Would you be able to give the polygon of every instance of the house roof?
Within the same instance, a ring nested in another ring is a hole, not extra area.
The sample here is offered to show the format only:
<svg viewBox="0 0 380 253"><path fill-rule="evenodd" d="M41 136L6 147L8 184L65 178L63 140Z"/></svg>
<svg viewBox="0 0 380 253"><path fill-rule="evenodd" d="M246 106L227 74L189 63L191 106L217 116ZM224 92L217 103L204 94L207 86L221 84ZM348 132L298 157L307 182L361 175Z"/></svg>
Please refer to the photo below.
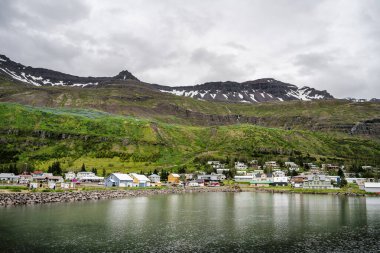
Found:
<svg viewBox="0 0 380 253"><path fill-rule="evenodd" d="M130 175L140 181L151 181L144 175L143 175L135 173L131 173Z"/></svg>
<svg viewBox="0 0 380 253"><path fill-rule="evenodd" d="M180 177L180 175L175 173L171 173L172 176L175 177Z"/></svg>
<svg viewBox="0 0 380 253"><path fill-rule="evenodd" d="M133 181L133 178L128 175L129 174L117 173L112 173L112 175L113 175L119 179L119 180L123 180L123 181L127 180L129 181Z"/></svg>
<svg viewBox="0 0 380 253"><path fill-rule="evenodd" d="M156 174L152 174L148 177L158 177L160 176Z"/></svg>
<svg viewBox="0 0 380 253"><path fill-rule="evenodd" d="M5 177L9 178L14 177L19 177L14 175L16 174L12 173L0 173L0 177Z"/></svg>

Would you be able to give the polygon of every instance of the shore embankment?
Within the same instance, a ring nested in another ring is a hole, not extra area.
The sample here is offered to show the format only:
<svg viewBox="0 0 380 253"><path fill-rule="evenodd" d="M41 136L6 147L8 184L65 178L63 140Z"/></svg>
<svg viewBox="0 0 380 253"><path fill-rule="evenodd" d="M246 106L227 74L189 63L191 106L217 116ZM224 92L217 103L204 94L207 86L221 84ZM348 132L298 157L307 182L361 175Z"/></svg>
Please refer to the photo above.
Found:
<svg viewBox="0 0 380 253"><path fill-rule="evenodd" d="M80 191L51 192L47 192L7 193L0 193L0 206L28 205L49 203L70 202L94 200L114 199L121 198L135 197L156 195L171 194L193 193L208 192L241 192L240 188L230 187L201 187L197 188L178 188L156 189L133 189L111 190L102 190Z"/></svg>
<svg viewBox="0 0 380 253"><path fill-rule="evenodd" d="M367 193L361 192L354 192L339 190L309 189L290 189L292 188L286 189L279 189L259 187L245 187L241 189L244 192L260 192L275 193L296 194L313 194L328 195L332 195L353 196L376 196L376 194Z"/></svg>

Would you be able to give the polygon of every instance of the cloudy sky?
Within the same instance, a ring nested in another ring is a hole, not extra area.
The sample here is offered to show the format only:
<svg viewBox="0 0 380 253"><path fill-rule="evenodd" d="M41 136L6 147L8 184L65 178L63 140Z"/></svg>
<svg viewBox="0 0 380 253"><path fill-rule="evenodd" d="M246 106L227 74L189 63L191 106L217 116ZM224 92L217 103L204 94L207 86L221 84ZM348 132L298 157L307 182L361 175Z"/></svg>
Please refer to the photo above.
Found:
<svg viewBox="0 0 380 253"><path fill-rule="evenodd" d="M380 0L238 0L194 0L190 1L172 0L114 0L110 1L96 0L67 0L63 1L33 0L0 0L0 51L15 61L36 67L44 67L80 76L114 76L123 69L127 69L143 81L173 86L198 84L208 81L243 81L266 77L271 77L300 86L306 85L319 89L325 89L337 97L380 98Z"/></svg>

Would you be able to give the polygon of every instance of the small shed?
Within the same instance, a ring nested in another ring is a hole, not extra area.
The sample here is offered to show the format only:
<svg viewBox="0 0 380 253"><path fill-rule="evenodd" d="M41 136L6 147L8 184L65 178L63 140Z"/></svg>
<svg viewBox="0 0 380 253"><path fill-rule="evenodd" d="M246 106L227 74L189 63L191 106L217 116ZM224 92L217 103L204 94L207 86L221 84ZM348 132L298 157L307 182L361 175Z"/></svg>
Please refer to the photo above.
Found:
<svg viewBox="0 0 380 253"><path fill-rule="evenodd" d="M364 184L364 188L366 192L379 193L380 193L380 183L376 182L378 183L372 182L365 182Z"/></svg>

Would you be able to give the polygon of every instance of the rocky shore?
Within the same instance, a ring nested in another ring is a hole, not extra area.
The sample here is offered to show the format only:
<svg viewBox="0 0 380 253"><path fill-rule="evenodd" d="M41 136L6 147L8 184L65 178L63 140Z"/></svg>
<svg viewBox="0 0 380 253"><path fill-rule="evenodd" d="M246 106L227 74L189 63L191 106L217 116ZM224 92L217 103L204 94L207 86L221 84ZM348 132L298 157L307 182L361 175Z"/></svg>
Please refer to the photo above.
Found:
<svg viewBox="0 0 380 253"><path fill-rule="evenodd" d="M216 187L212 188L208 187L204 187L200 188L186 188L154 189L132 190L104 190L82 191L51 192L40 192L18 193L0 193L0 206L26 205L50 203L83 201L92 200L112 199L121 198L145 196L164 194L178 194L187 193L210 192L240 192L240 188L222 187Z"/></svg>
<svg viewBox="0 0 380 253"><path fill-rule="evenodd" d="M297 191L291 190L272 189L260 188L251 188L249 189L244 189L241 191L252 192L258 192L277 193L296 194L314 194L329 195L333 195L352 196L367 196L366 194L351 192L327 192L316 190L304 190L302 191L301 189Z"/></svg>

